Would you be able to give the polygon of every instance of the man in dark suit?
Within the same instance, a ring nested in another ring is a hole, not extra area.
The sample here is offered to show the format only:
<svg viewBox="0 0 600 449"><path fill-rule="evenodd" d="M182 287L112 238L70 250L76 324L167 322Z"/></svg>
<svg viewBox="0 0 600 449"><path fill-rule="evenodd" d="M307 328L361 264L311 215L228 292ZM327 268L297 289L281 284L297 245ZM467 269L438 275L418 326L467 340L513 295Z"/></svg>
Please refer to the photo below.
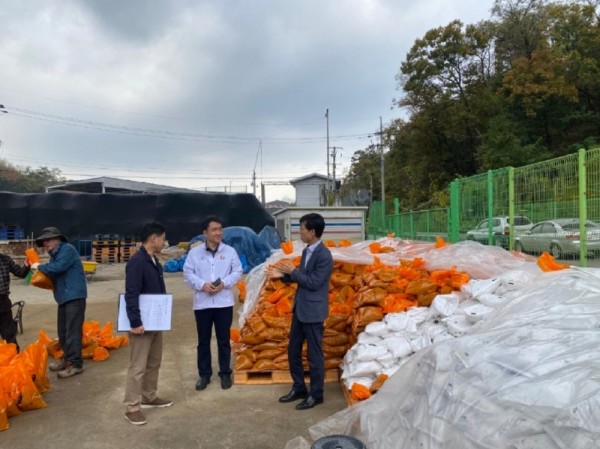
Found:
<svg viewBox="0 0 600 449"><path fill-rule="evenodd" d="M299 410L309 409L323 402L324 383L325 371L322 344L324 328L323 324L328 315L328 297L330 277L333 270L333 261L331 253L322 243L320 239L326 226L322 216L315 213L303 215L300 220L300 238L307 246L303 252L299 268L295 268L290 260L282 260L267 272L271 278L281 278L285 282L296 282L298 286L295 297L288 349L288 360L293 383L293 387L289 393L279 398L279 402L286 403L302 399L304 400L295 407ZM310 392L308 392L304 378L304 370L302 360L302 347L306 339L308 348L307 352L310 374Z"/></svg>

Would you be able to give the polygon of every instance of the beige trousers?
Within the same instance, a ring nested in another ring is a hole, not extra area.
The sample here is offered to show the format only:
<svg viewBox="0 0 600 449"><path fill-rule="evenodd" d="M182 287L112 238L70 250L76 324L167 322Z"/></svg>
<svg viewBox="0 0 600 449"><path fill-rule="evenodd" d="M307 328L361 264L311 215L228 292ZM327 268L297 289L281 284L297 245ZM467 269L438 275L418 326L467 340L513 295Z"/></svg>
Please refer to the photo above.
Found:
<svg viewBox="0 0 600 449"><path fill-rule="evenodd" d="M126 380L125 395L124 402L127 408L127 412L139 411L141 403L152 402L157 396L158 379L162 356L162 332L145 332L141 335L129 334L130 348L130 361Z"/></svg>

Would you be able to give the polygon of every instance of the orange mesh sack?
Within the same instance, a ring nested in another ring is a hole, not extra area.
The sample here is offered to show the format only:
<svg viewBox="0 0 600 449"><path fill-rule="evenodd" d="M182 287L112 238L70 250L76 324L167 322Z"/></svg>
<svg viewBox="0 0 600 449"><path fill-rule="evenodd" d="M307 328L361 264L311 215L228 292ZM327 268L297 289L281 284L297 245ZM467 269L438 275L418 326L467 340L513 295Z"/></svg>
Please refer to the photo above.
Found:
<svg viewBox="0 0 600 449"><path fill-rule="evenodd" d="M12 380L20 389L21 396L18 402L18 406L21 411L28 411L48 407L30 376L20 364L16 364L12 373L14 378Z"/></svg>
<svg viewBox="0 0 600 449"><path fill-rule="evenodd" d="M95 341L82 348L82 358L87 359L92 359L95 351L98 347L98 345Z"/></svg>
<svg viewBox="0 0 600 449"><path fill-rule="evenodd" d="M537 265L545 272L556 271L570 268L569 264L564 264L556 262L555 258L547 252L543 252L537 261Z"/></svg>
<svg viewBox="0 0 600 449"><path fill-rule="evenodd" d="M30 281L30 285L43 289L54 290L54 285L52 281L46 274L39 270L36 270L31 277Z"/></svg>
<svg viewBox="0 0 600 449"><path fill-rule="evenodd" d="M358 401L367 399L371 397L371 394L368 388L365 386L356 382L352 385L351 390L351 396L353 400L358 400Z"/></svg>
<svg viewBox="0 0 600 449"><path fill-rule="evenodd" d="M0 366L7 366L11 361L17 355L17 351L15 343L7 343L0 339Z"/></svg>
<svg viewBox="0 0 600 449"><path fill-rule="evenodd" d="M13 367L0 366L0 431L5 430L9 428L8 414L8 410L10 406L14 404L15 400L15 396L19 394L11 395L11 390L10 386L8 382L8 378L7 373L15 368Z"/></svg>
<svg viewBox="0 0 600 449"><path fill-rule="evenodd" d="M102 361L106 360L110 357L109 353L107 349L103 347L97 347L94 352L92 358L93 361Z"/></svg>

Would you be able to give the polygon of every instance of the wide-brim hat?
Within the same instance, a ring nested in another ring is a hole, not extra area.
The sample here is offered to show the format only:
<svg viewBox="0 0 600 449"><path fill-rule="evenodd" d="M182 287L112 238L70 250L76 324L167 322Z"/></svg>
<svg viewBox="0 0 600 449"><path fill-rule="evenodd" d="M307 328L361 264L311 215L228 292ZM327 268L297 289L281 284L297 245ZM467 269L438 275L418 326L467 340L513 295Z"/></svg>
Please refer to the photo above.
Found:
<svg viewBox="0 0 600 449"><path fill-rule="evenodd" d="M35 242L38 247L42 247L44 241L55 238L59 238L62 242L67 242L67 238L62 234L58 228L54 227L47 227L42 230L41 235L35 239Z"/></svg>

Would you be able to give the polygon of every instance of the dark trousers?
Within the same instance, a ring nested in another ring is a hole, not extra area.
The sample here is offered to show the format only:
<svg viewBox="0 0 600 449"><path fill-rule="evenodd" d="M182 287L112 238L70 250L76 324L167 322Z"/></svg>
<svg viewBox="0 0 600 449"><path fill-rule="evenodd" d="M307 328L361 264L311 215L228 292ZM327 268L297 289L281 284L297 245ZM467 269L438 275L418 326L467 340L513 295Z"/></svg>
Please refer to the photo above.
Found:
<svg viewBox="0 0 600 449"><path fill-rule="evenodd" d="M302 360L302 347L305 339L307 342L307 354L309 366L310 378L310 395L317 399L323 398L325 373L324 364L324 357L322 348L322 344L324 328L323 323L303 323L299 321L294 313L292 320L288 350L288 358L291 376L293 380L293 390L301 393L308 391L304 379L304 370Z"/></svg>
<svg viewBox="0 0 600 449"><path fill-rule="evenodd" d="M230 376L232 372L230 366L231 353L230 336L230 332L233 316L233 306L230 307L202 309L203 310L194 310L195 315L198 339L197 354L197 364L199 376L208 378L212 377L211 350L210 346L213 323L217 340L219 367L219 376Z"/></svg>
<svg viewBox="0 0 600 449"><path fill-rule="evenodd" d="M58 306L57 321L57 328L60 345L64 352L64 357L67 362L76 367L83 367L82 350L82 331L85 314L86 303L85 298L68 301Z"/></svg>
<svg viewBox="0 0 600 449"><path fill-rule="evenodd" d="M4 339L8 343L13 343L17 345L17 352L19 348L16 338L17 332L17 325L13 318L12 309L12 304L8 296L4 295L0 295L0 337Z"/></svg>

